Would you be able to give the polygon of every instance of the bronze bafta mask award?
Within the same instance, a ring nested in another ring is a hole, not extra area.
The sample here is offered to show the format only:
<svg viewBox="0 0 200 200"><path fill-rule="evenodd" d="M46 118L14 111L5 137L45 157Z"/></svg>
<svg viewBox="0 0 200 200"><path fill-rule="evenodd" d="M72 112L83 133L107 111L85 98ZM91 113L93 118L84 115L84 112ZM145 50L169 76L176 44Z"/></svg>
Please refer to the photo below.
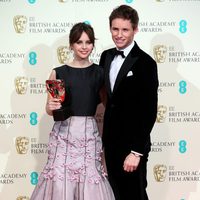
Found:
<svg viewBox="0 0 200 200"><path fill-rule="evenodd" d="M46 87L48 91L51 95L54 98L59 98L62 104L67 96L65 88L64 81L59 79L56 80L46 80ZM69 109L65 105L61 105L63 106L59 109L55 110L53 110L53 115L54 121L63 121L69 117L70 115Z"/></svg>

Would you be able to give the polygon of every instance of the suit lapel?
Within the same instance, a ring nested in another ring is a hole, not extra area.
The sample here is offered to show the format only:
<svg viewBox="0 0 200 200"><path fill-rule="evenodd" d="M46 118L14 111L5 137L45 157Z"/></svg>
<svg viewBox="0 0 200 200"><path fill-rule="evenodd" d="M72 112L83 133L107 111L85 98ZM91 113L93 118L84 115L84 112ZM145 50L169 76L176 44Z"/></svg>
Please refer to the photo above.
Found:
<svg viewBox="0 0 200 200"><path fill-rule="evenodd" d="M111 97L112 94L110 82L110 80L109 76L111 63L114 58L115 54L114 56L114 52L115 48L114 48L109 51L107 53L105 61L105 84L108 92Z"/></svg>
<svg viewBox="0 0 200 200"><path fill-rule="evenodd" d="M137 51L138 53L139 48L135 42L135 44L131 51L128 55L121 67L116 79L115 84L113 90L113 94L117 88L122 80L127 74L133 66L137 59L138 59L138 55Z"/></svg>

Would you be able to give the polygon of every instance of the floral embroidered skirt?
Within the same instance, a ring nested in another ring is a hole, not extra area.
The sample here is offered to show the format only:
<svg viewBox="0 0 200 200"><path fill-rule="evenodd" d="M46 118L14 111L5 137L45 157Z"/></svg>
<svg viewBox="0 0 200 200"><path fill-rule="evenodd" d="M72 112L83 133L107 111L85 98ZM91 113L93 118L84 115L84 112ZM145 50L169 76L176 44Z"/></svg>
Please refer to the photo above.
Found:
<svg viewBox="0 0 200 200"><path fill-rule="evenodd" d="M102 142L99 133L96 121L94 117L75 117L73 116L62 122L55 122L51 134L50 132L48 151L48 161L40 175L39 181L34 190L31 197L31 200L113 200L115 199L110 185L105 175L105 173L101 163L102 149Z"/></svg>

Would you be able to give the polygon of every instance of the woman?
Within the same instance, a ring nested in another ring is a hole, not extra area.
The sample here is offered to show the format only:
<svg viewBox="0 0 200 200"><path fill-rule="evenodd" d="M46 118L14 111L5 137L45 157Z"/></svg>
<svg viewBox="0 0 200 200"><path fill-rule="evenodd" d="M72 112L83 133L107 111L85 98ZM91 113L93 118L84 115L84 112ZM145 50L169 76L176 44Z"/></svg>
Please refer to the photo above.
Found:
<svg viewBox="0 0 200 200"><path fill-rule="evenodd" d="M74 54L74 58L72 62L67 65L55 68L52 72L49 79L54 80L59 79L63 79L67 90L66 101L70 100L70 102L63 102L67 103L71 111L71 116L67 119L63 121L56 121L50 134L49 145L49 152L48 161L43 171L40 176L39 181L32 195L31 200L89 200L114 200L114 196L105 174L101 163L102 143L96 121L94 117L98 103L100 103L99 94L103 84L103 72L101 67L89 61L89 56L93 50L95 39L93 28L89 25L84 23L77 23L71 29L69 37L70 47ZM50 116L54 110L61 108L60 100L52 97L48 95L46 107L46 111Z"/></svg>

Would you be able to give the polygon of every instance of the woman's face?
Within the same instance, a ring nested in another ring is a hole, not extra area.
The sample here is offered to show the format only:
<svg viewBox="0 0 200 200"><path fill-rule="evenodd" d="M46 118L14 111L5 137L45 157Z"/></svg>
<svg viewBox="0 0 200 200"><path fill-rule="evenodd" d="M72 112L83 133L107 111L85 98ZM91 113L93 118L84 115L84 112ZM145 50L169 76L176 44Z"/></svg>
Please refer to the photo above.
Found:
<svg viewBox="0 0 200 200"><path fill-rule="evenodd" d="M71 47L74 52L74 57L80 59L84 59L88 58L91 53L93 49L93 45L88 36L84 31L81 35L81 36L78 41L74 43Z"/></svg>

